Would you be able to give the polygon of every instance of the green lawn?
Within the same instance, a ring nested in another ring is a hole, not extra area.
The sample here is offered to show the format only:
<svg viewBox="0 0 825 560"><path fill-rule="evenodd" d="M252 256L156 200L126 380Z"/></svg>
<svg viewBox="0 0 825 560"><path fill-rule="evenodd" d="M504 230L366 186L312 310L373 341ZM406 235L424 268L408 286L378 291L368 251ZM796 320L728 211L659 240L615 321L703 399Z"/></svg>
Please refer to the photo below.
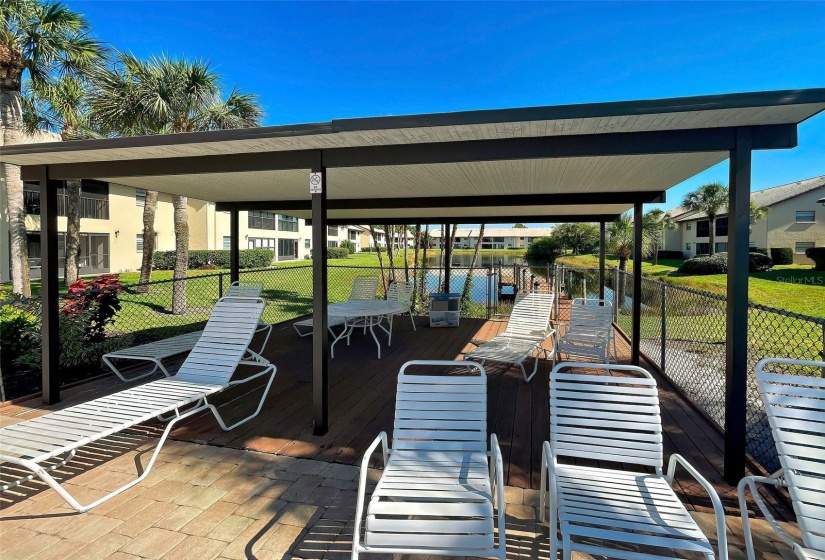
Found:
<svg viewBox="0 0 825 560"><path fill-rule="evenodd" d="M771 271L751 274L749 282L749 300L754 303L816 317L825 317L825 273L812 270L810 265L777 265ZM673 284L706 291L723 296L726 294L726 275L682 276L673 274L682 262L677 260L660 260L656 266L649 259L642 263L643 276ZM560 257L557 262L568 266L598 268L598 257L590 255ZM608 257L606 261L608 267L618 266L618 258ZM632 261L628 261L628 271L632 270Z"/></svg>

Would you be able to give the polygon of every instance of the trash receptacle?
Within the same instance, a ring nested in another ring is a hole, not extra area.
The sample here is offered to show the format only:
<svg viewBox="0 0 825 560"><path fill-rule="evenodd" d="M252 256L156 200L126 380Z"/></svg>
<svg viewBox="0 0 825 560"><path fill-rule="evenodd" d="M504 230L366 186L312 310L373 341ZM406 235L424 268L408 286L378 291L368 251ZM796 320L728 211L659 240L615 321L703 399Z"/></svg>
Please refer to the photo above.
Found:
<svg viewBox="0 0 825 560"><path fill-rule="evenodd" d="M459 327L460 307L461 293L430 293L430 307L429 314L431 327Z"/></svg>

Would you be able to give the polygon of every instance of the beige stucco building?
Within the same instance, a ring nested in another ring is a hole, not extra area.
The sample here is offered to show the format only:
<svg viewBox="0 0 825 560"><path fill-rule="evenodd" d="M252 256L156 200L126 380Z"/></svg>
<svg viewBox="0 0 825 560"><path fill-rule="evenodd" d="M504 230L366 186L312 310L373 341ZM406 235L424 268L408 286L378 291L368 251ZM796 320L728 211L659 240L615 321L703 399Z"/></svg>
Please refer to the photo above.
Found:
<svg viewBox="0 0 825 560"><path fill-rule="evenodd" d="M753 203L768 209L766 216L751 225L750 246L769 249L783 247L793 248L795 263L813 263L804 254L806 248L825 245L825 205L819 202L825 195L825 175L754 192L751 196ZM669 212L678 225L677 229L666 231L665 250L682 251L686 258L709 253L709 223L706 214L689 212L679 208ZM727 214L722 212L716 219L714 244L716 252L727 251Z"/></svg>

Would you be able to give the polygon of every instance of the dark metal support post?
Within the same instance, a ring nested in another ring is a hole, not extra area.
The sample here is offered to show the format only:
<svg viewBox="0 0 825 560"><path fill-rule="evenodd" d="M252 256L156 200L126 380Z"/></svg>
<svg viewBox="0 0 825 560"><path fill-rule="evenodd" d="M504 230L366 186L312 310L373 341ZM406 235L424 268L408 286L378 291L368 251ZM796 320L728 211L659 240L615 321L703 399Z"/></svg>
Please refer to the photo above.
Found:
<svg viewBox="0 0 825 560"><path fill-rule="evenodd" d="M605 269L606 247L606 231L605 222L600 222L599 239L599 299L604 300L605 298Z"/></svg>
<svg viewBox="0 0 825 560"><path fill-rule="evenodd" d="M44 404L54 404L60 402L59 333L58 247L57 208L57 189L49 185L49 167L43 166L39 177L40 211L41 281L42 322L41 330L42 336L42 396Z"/></svg>
<svg viewBox="0 0 825 560"><path fill-rule="evenodd" d="M239 212L236 205L234 205L230 211L230 283L235 282L239 280L239 253L240 249L239 232Z"/></svg>
<svg viewBox="0 0 825 560"><path fill-rule="evenodd" d="M450 242L453 238L450 234L450 224L445 224L445 230L447 235L444 256L444 292L447 294L450 290L451 262L452 246Z"/></svg>
<svg viewBox="0 0 825 560"><path fill-rule="evenodd" d="M736 148L730 152L730 169L728 215L728 254L726 328L725 438L724 457L724 479L735 485L745 472L746 432L747 351L748 305L749 229L750 216L749 210L751 179L751 163L752 145L750 129L738 129Z"/></svg>
<svg viewBox="0 0 825 560"><path fill-rule="evenodd" d="M632 318L631 357L631 363L638 366L640 362L641 310L641 304L642 292L641 288L642 276L642 250L643 238L642 234L643 208L643 203L635 202L634 208L633 281Z"/></svg>
<svg viewBox="0 0 825 560"><path fill-rule="evenodd" d="M328 431L329 415L329 354L327 305L328 301L327 238L327 201L326 170L319 156L319 161L312 169L310 180L311 189L320 174L320 189L317 185L311 194L312 202L312 229L313 249L312 253L313 287L313 331L312 338L314 430L314 435L323 435Z"/></svg>

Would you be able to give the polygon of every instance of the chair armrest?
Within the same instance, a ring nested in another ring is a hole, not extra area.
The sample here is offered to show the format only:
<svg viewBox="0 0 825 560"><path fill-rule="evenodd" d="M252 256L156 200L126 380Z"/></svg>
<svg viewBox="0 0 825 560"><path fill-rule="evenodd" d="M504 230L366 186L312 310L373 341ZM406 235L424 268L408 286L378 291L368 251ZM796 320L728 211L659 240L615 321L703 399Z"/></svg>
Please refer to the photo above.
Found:
<svg viewBox="0 0 825 560"><path fill-rule="evenodd" d="M360 472L358 495L357 496L356 514L353 537L353 551L356 551L359 546L360 539L361 521L363 514L365 495L369 464L370 458L380 443L382 446L384 465L386 465L389 453L386 432L382 431L367 449L362 460Z"/></svg>
<svg viewBox="0 0 825 560"><path fill-rule="evenodd" d="M230 386L239 385L261 377L271 372L273 373L277 371L276 365L269 363L263 364L255 362L242 361L238 364L249 365L266 366L261 371L244 378L231 381L226 385Z"/></svg>
<svg viewBox="0 0 825 560"><path fill-rule="evenodd" d="M491 490L495 492L495 500L497 507L498 518L499 540L498 544L499 550L506 550L506 539L505 532L506 522L503 473L503 461L497 437L494 432L490 437L491 482L495 481L495 485L491 486Z"/></svg>
<svg viewBox="0 0 825 560"><path fill-rule="evenodd" d="M750 489L754 502L766 520L780 539L791 548L797 549L801 544L783 531L779 524L763 500L758 491L757 484L762 484L780 487L786 487L786 482L784 479L784 469L780 469L769 476L747 476L741 479L737 488L740 507L743 518L743 526L746 527L747 523L745 519L747 513L746 490Z"/></svg>
<svg viewBox="0 0 825 560"><path fill-rule="evenodd" d="M713 486L689 463L681 456L681 455L673 454L670 458L667 473L665 477L668 483L672 485L677 465L681 465L705 490L708 494L711 500L716 518L717 534L717 542L720 560L727 560L728 554L727 539L724 509L718 494Z"/></svg>

